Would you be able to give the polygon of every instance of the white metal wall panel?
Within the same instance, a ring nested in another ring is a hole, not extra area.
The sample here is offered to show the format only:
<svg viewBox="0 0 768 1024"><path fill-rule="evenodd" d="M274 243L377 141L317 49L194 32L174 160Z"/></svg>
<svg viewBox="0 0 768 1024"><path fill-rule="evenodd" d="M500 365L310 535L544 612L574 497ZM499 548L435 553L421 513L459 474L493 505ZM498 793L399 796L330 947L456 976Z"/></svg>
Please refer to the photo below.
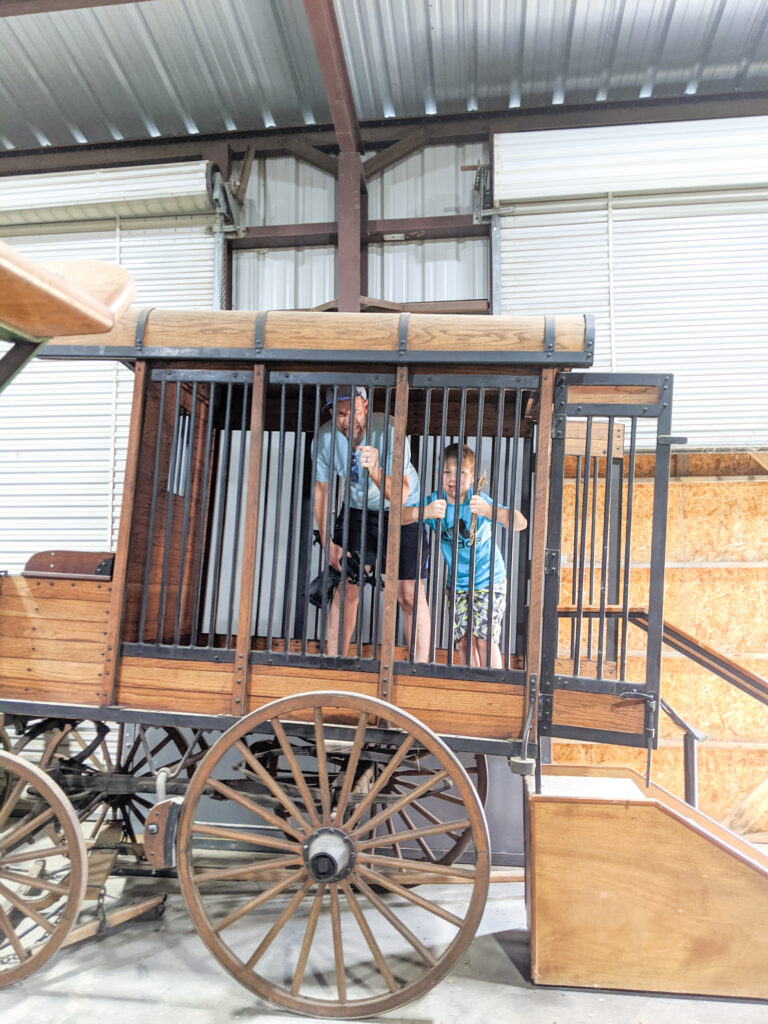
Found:
<svg viewBox="0 0 768 1024"><path fill-rule="evenodd" d="M502 311L508 313L535 310L592 312L596 318L595 369L674 373L673 433L688 437L690 447L767 447L768 361L764 350L768 317L768 188L743 190L614 196L598 200L516 205L514 214L501 217Z"/></svg>
<svg viewBox="0 0 768 1024"><path fill-rule="evenodd" d="M233 258L233 308L243 310L310 309L327 302L336 296L336 247L311 247L313 248L254 251L235 251Z"/></svg>
<svg viewBox="0 0 768 1024"><path fill-rule="evenodd" d="M768 116L680 122L496 134L494 154L494 199L500 205L537 199L636 191L645 193L666 190L746 186L765 182L768 163Z"/></svg>
<svg viewBox="0 0 768 1024"><path fill-rule="evenodd" d="M204 160L160 166L105 168L94 171L76 171L5 177L0 180L0 226L27 226L99 219L107 217L166 216L186 214L212 214L212 206L207 184L207 164Z"/></svg>
<svg viewBox="0 0 768 1024"><path fill-rule="evenodd" d="M487 239L466 239L438 241L399 243L369 246L368 287L370 295L392 302L410 302L486 298L489 293L489 247Z"/></svg>
<svg viewBox="0 0 768 1024"><path fill-rule="evenodd" d="M43 549L114 550L117 536L134 374L113 362L35 360L10 384L0 399L0 568L19 572L30 555ZM170 228L114 229L109 232L76 232L6 238L8 242L31 259L97 259L119 263L133 274L137 286L136 303L145 307L211 309L214 287L214 237L210 229L197 223Z"/></svg>
<svg viewBox="0 0 768 1024"><path fill-rule="evenodd" d="M472 213L474 172L461 167L475 167L488 162L488 146L484 144L467 144L458 146L427 146L368 181L368 215L370 219L411 218Z"/></svg>
<svg viewBox="0 0 768 1024"><path fill-rule="evenodd" d="M247 226L254 226L327 222L336 220L336 179L324 171L291 157L254 160L248 183L245 202ZM240 164L232 168L235 175L239 174Z"/></svg>

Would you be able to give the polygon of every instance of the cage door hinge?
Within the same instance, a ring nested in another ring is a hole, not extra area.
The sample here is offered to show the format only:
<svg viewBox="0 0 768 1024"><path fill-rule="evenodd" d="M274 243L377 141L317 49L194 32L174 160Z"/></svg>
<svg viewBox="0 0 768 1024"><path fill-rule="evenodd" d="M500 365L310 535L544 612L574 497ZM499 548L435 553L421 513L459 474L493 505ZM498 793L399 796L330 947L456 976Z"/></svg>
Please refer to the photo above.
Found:
<svg viewBox="0 0 768 1024"><path fill-rule="evenodd" d="M546 548L544 556L544 575L555 575L559 574L560 562L560 551L557 549L552 549Z"/></svg>

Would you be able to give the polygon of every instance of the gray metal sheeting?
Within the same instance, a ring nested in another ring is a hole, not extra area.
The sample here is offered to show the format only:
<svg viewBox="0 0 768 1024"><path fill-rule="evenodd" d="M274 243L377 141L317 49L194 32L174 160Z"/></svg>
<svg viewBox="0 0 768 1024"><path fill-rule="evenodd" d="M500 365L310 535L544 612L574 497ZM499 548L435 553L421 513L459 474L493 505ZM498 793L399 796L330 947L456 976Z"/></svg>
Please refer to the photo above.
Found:
<svg viewBox="0 0 768 1024"><path fill-rule="evenodd" d="M428 0L336 0L336 10L358 116L363 120L613 101L757 91L768 87L768 10L762 0L620 0L611 3L586 0ZM0 147L10 150L330 123L330 113L301 0L165 0L156 3L130 4L0 19Z"/></svg>

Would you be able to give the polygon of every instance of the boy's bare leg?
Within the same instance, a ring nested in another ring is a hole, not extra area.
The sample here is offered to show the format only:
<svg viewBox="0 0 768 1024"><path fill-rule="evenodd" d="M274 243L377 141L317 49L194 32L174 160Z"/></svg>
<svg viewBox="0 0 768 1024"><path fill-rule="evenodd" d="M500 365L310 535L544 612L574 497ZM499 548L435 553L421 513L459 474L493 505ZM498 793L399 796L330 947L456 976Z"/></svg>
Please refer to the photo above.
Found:
<svg viewBox="0 0 768 1024"><path fill-rule="evenodd" d="M339 652L343 657L347 655L352 635L356 625L359 597L359 587L347 581L345 593L344 610L344 621L342 629L342 643L340 652L338 647L341 587L337 588L328 612L327 627L326 654L330 656L336 656Z"/></svg>
<svg viewBox="0 0 768 1024"><path fill-rule="evenodd" d="M486 667L488 663L488 651L487 640L473 636L473 663L481 667ZM502 659L499 645L496 643L491 643L491 653L490 668L502 668Z"/></svg>
<svg viewBox="0 0 768 1024"><path fill-rule="evenodd" d="M418 599L418 609L416 617L416 634L414 642L414 661L426 661L429 654L429 646L431 623L430 613L422 581L412 580L398 580L397 600L402 612L403 620L403 629L406 643L410 649L415 603Z"/></svg>

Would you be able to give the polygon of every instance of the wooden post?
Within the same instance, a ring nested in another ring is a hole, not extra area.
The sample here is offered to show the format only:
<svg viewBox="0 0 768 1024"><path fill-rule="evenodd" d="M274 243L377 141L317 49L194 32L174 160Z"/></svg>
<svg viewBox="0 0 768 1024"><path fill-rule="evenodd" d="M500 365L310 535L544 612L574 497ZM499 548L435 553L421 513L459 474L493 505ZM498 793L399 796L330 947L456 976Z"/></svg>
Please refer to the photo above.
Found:
<svg viewBox="0 0 768 1024"><path fill-rule="evenodd" d="M263 364L254 366L250 428L250 444L247 477L246 520L241 573L237 637L230 713L237 716L247 713L248 679L250 670L249 657L251 642L251 622L258 536L258 516L261 482L262 460L262 446L264 425L265 368Z"/></svg>
<svg viewBox="0 0 768 1024"><path fill-rule="evenodd" d="M527 652L526 698L525 706L530 707L532 685L535 690L537 699L541 676L542 634L542 624L544 601L544 574L548 519L549 479L552 441L551 437L554 397L555 369L542 370L540 393L540 410L537 437L531 559L530 594ZM536 737L536 716L534 712L531 739Z"/></svg>
<svg viewBox="0 0 768 1024"><path fill-rule="evenodd" d="M106 623L104 661L102 671L102 690L100 694L103 704L115 704L117 697L120 645L125 604L129 549L135 504L136 488L147 388L149 375L147 362L136 362L135 375L127 454L117 548L113 569L110 601Z"/></svg>
<svg viewBox="0 0 768 1024"><path fill-rule="evenodd" d="M391 482L386 560L387 567L384 600L378 694L382 700L389 700L392 692L396 620L397 614L397 593L404 466L404 458L409 390L408 371L404 366L397 369L395 408L394 416L395 420L392 454ZM382 469L382 483L386 472L386 465Z"/></svg>

